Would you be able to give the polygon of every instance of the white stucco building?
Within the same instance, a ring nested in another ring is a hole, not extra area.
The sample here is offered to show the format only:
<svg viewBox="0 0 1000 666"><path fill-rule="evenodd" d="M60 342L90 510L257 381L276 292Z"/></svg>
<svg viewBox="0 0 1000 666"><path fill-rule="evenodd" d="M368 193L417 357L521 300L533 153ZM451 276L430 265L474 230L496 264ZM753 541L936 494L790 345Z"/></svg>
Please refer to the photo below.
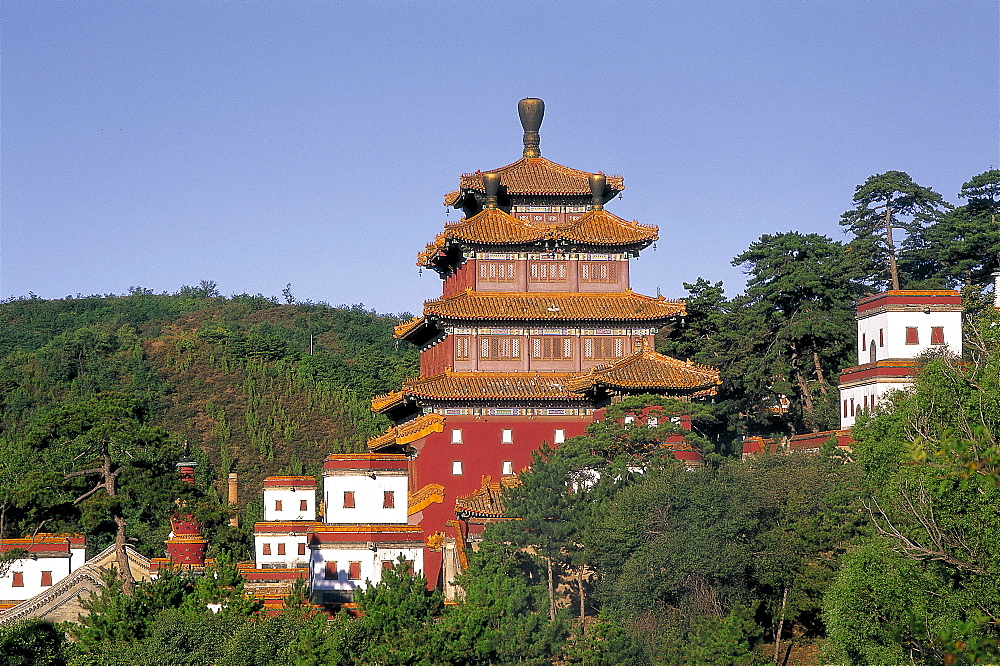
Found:
<svg viewBox="0 0 1000 666"><path fill-rule="evenodd" d="M0 578L0 609L11 607L48 589L82 566L86 561L86 551L85 537L80 534L62 534L40 533L33 537L4 539L0 543L0 552L9 552L15 550L26 550L26 556L12 562L6 574Z"/></svg>
<svg viewBox="0 0 1000 666"><path fill-rule="evenodd" d="M264 521L255 524L255 568L262 574L267 569L274 576L297 569L300 576L308 578L312 597L318 604L350 602L354 589L379 582L385 569L394 565L400 557L411 563L412 570L418 573L423 571L423 529L409 524L408 459L402 455L354 454L333 454L325 461L321 504L317 506L316 483L314 477L300 476L267 477L264 482Z"/></svg>
<svg viewBox="0 0 1000 666"><path fill-rule="evenodd" d="M960 294L953 290L901 290L884 292L859 300L857 307L857 335L858 365L844 369L840 375L841 429L853 427L857 415L878 405L887 392L907 388L913 384L914 364L916 358L928 350L947 350L958 355L962 354L962 307Z"/></svg>

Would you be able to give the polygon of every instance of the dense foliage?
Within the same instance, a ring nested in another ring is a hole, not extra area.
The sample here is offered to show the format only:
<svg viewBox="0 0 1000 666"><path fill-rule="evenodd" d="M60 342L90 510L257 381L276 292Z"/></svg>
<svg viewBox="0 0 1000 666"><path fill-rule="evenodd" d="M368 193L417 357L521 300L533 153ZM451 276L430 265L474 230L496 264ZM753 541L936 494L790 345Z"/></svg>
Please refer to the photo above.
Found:
<svg viewBox="0 0 1000 666"><path fill-rule="evenodd" d="M367 399L415 371L415 353L397 349L388 335L396 318L343 308L255 296L221 297L210 282L166 296L135 288L126 296L15 299L0 305L0 513L0 535L52 529L85 531L98 548L127 537L149 554L160 554L168 508L183 496L206 523L219 565L203 578L170 575L135 587L110 579L69 643L60 628L32 621L0 627L0 654L11 664L537 664L925 664L998 663L1000 655L1000 318L982 296L1000 250L1000 170L972 177L959 194L968 203L954 207L901 171L877 174L858 187L842 222L851 235L847 243L797 231L764 235L732 261L748 271L747 290L729 299L722 284L700 278L688 285L687 319L659 340L660 351L718 367L725 382L713 403L687 403L645 395L614 403L602 420L556 449L543 447L503 500L510 520L490 525L469 556L462 603L448 605L402 562L379 583L356 596L361 617L316 614L296 589L279 615L268 615L246 595L228 552L245 555L246 533L230 529L219 483L232 470L252 480L242 497L256 497L253 481L280 470L308 474L330 450L350 450L381 427L367 412ZM836 374L854 361L854 302L897 281L902 288L961 287L967 303L966 355L931 354L920 359L916 385L859 418L850 455L828 442L818 454L737 456L740 434L783 435L837 427ZM186 448L200 462L195 489L180 488L169 469ZM701 450L706 464L692 470L674 458L673 450ZM691 417L692 432L676 425L679 416ZM241 507L250 522L260 506Z"/></svg>
<svg viewBox="0 0 1000 666"><path fill-rule="evenodd" d="M256 501L263 476L278 473L314 473L330 451L354 451L386 424L369 413L368 401L416 372L416 352L398 348L390 333L400 317L375 315L360 306L335 308L322 304L285 302L259 296L221 297L211 281L170 294L154 294L136 287L127 294L44 300L33 296L0 303L0 508L0 536L20 536L37 530L86 532L92 553L124 538L148 556L160 556L169 527L166 518L180 492L173 466L186 450L196 461L201 518L206 519L213 553L226 548L247 555L248 532L225 528L229 510L242 511L251 525L260 509ZM241 504L227 508L224 483L229 471L241 476ZM111 476L115 483L97 490Z"/></svg>

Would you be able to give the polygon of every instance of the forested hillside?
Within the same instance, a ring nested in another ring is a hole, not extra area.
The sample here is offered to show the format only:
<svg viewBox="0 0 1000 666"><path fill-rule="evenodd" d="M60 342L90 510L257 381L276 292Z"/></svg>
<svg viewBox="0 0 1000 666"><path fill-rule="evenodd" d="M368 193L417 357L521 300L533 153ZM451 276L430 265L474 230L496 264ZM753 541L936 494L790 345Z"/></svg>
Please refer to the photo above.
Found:
<svg viewBox="0 0 1000 666"><path fill-rule="evenodd" d="M724 382L715 401L693 404L644 395L611 405L605 418L554 450L544 446L502 499L508 520L491 524L468 554L464 603L447 605L402 563L380 583L356 596L362 618L339 615L330 621L305 607L302 588L291 594L281 615L269 617L245 594L232 562L247 556L247 532L229 528L220 483L231 469L242 473L244 499L255 498L263 475L313 470L328 451L356 450L383 425L367 411L368 397L416 373L416 354L390 340L395 317L344 308L245 295L222 298L210 282L161 296L136 288L125 296L11 299L0 306L0 534L80 529L99 547L126 533L144 553L160 555L167 511L178 495L197 505L217 561L212 577L167 576L132 591L113 583L91 602L92 615L71 630L75 644L45 624L25 623L0 629L0 652L51 656L51 664L567 664L967 664L1000 662L1000 316L990 304L990 274L1000 266L1000 171L991 170L965 183L957 207L901 172L878 173L856 188L852 207L842 216L847 242L792 231L763 235L732 261L749 275L745 292L727 298L723 283L700 278L688 285L687 318L657 339L661 352L719 367ZM838 427L838 373L855 362L855 299L898 285L904 289L959 287L965 302L964 356L941 349L918 358L916 383L858 416L853 452L838 451L833 437L817 455L765 454L742 461L738 447L742 434L786 435ZM692 471L673 458L662 442L680 432L667 417L653 427L628 427L623 417L654 405L670 416L690 414L694 427L686 442L704 453L704 465ZM199 462L197 488L184 490L172 469L186 448ZM117 479L116 493L97 493L96 460L109 460ZM259 515L253 499L242 509L246 525ZM223 604L220 613L206 611L206 602Z"/></svg>
<svg viewBox="0 0 1000 666"><path fill-rule="evenodd" d="M279 473L313 473L330 451L362 451L364 441L386 425L367 409L371 395L390 390L416 371L416 352L396 344L391 332L399 317L378 315L359 306L334 308L324 304L285 302L257 295L221 296L210 282L169 294L154 294L136 287L127 294L44 300L33 296L0 303L0 443L5 453L1 526L7 535L31 532L44 522L45 529L88 531L95 549L107 545L111 529L96 514L87 522L87 505L67 507L68 493L86 489L58 476L73 473L74 463L63 459L66 441L87 436L79 421L108 408L106 397L116 393L128 414L116 412L134 429L149 428L141 445L148 467L166 470L186 451L198 462L198 486L208 497L222 499L228 472L240 473L242 508L252 523L263 476ZM149 497L152 470L123 476L124 490L145 497L125 509L134 512L142 503L151 505L130 521L130 531L144 553L160 557L166 532L165 515L153 515L171 497ZM137 451L122 452L122 460L134 460Z"/></svg>

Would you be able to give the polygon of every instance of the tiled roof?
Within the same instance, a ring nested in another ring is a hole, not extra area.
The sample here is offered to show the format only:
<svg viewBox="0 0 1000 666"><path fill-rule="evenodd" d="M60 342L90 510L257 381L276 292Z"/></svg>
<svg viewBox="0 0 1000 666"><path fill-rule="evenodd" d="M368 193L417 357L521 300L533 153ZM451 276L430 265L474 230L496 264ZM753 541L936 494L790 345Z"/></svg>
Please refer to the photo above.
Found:
<svg viewBox="0 0 1000 666"><path fill-rule="evenodd" d="M500 175L500 186L510 195L573 195L582 196L591 194L588 178L592 173L566 167L542 157L523 157L515 162L503 167L485 172L463 174L460 180L460 191L449 193L445 200L445 205L452 206L459 200L462 190L474 190L484 192L482 173L496 173ZM624 189L623 179L619 176L607 176L607 188L617 193Z"/></svg>
<svg viewBox="0 0 1000 666"><path fill-rule="evenodd" d="M416 492L408 493L408 515L413 515L421 511L432 503L443 503L446 489L441 484L427 484Z"/></svg>
<svg viewBox="0 0 1000 666"><path fill-rule="evenodd" d="M660 321L686 313L683 301L640 295L630 291L614 293L543 292L477 292L469 290L459 294L425 302L424 316L451 320L565 321Z"/></svg>
<svg viewBox="0 0 1000 666"><path fill-rule="evenodd" d="M516 477L502 477L500 482L492 482L490 476L483 477L481 488L468 494L460 495L456 498L455 508L456 514L463 517L500 518L504 517L504 508L502 500L503 489L518 486L520 480Z"/></svg>
<svg viewBox="0 0 1000 666"><path fill-rule="evenodd" d="M433 432L442 432L445 418L435 413L430 413L398 426L392 426L383 434L368 441L367 445L370 450L378 450L394 445L404 445L421 438ZM380 411L375 408L373 400L373 411Z"/></svg>
<svg viewBox="0 0 1000 666"><path fill-rule="evenodd" d="M598 245L629 245L639 243L648 243L654 241L658 238L658 227L642 225L635 221L627 221L603 209L589 211L578 220L572 223L558 227L559 238L580 243L590 243Z"/></svg>
<svg viewBox="0 0 1000 666"><path fill-rule="evenodd" d="M643 349L629 356L603 366L593 368L587 373L574 378L569 384L569 390L583 393L599 386L629 391L642 390L683 390L695 396L715 394L716 388L720 383L719 370L709 366L682 361L659 354L650 349Z"/></svg>
<svg viewBox="0 0 1000 666"><path fill-rule="evenodd" d="M522 373L456 372L446 369L445 372L429 377L422 377L404 382L401 390L398 394L400 404L406 397L445 400L455 399L478 400L545 400L576 401L585 399L582 395L571 393L566 386L575 373ZM374 399L372 403L372 411L383 411L388 407L398 403L392 402L384 406L385 401ZM389 437L388 433L369 442L370 448L387 446L383 439Z"/></svg>
<svg viewBox="0 0 1000 666"><path fill-rule="evenodd" d="M373 397L371 403L371 407L372 411L379 412L383 411L388 408L401 404L405 401L405 394L401 391L396 391L388 394L380 395Z"/></svg>
<svg viewBox="0 0 1000 666"><path fill-rule="evenodd" d="M417 257L417 266L429 266L438 253L445 251L453 241L482 245L521 245L551 241L561 241L573 244L601 246L624 246L649 244L658 238L658 228L623 219L603 209L588 211L577 220L556 225L538 224L519 219L499 209L486 209L471 217L448 225Z"/></svg>

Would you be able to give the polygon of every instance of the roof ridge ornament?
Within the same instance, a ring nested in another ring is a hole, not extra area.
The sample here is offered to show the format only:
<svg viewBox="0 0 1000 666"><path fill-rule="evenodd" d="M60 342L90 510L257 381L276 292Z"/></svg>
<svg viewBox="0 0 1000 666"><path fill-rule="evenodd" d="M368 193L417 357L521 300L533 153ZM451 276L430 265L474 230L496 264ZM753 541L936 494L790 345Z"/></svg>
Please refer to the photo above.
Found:
<svg viewBox="0 0 1000 666"><path fill-rule="evenodd" d="M589 208L593 211L603 210L604 194L607 182L607 177L601 172L588 176L588 181L592 195L592 202Z"/></svg>
<svg viewBox="0 0 1000 666"><path fill-rule="evenodd" d="M495 173L486 173L481 175L486 196L484 209L498 209L498 193L501 179L499 174Z"/></svg>
<svg viewBox="0 0 1000 666"><path fill-rule="evenodd" d="M519 101L518 106L518 114L524 131L523 140L524 148L523 157L534 158L541 157L539 129L544 115L544 101L538 98L526 98Z"/></svg>

